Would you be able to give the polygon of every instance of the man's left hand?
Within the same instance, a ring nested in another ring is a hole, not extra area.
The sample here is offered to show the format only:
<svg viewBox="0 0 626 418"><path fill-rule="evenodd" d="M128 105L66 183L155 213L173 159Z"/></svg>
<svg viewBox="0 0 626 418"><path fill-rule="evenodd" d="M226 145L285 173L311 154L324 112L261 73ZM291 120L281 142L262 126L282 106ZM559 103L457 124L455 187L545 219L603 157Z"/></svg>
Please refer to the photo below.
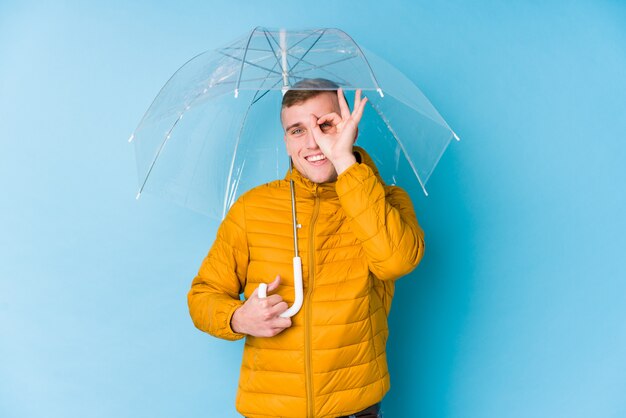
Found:
<svg viewBox="0 0 626 418"><path fill-rule="evenodd" d="M352 152L352 148L357 136L358 130L358 125L361 119L365 105L368 99L366 97L361 100L361 89L355 91L354 109L351 113L342 90L340 87L337 92L338 99L341 115L334 112L322 116L318 119L315 115L311 115L311 125L313 129L312 133L315 141L324 155L331 161L338 175L354 164L356 160Z"/></svg>

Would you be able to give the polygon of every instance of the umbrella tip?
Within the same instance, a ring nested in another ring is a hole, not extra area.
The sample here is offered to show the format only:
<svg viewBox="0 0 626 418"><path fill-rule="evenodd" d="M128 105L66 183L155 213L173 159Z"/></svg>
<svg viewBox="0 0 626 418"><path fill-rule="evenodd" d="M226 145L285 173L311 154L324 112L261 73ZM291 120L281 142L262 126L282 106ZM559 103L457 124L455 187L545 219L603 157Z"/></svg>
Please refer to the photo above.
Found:
<svg viewBox="0 0 626 418"><path fill-rule="evenodd" d="M460 139L454 131L453 134L454 138L458 141L460 141Z"/></svg>
<svg viewBox="0 0 626 418"><path fill-rule="evenodd" d="M381 88L377 88L377 92L378 92L381 98L385 97L384 96L383 92Z"/></svg>
<svg viewBox="0 0 626 418"><path fill-rule="evenodd" d="M129 143L132 142L135 136L134 133L129 137L128 141Z"/></svg>
<svg viewBox="0 0 626 418"><path fill-rule="evenodd" d="M140 200L139 199L141 195L141 191L139 191L136 196L136 200Z"/></svg>
<svg viewBox="0 0 626 418"><path fill-rule="evenodd" d="M235 89L234 93L234 97L237 98L238 98L239 93L239 89Z"/></svg>

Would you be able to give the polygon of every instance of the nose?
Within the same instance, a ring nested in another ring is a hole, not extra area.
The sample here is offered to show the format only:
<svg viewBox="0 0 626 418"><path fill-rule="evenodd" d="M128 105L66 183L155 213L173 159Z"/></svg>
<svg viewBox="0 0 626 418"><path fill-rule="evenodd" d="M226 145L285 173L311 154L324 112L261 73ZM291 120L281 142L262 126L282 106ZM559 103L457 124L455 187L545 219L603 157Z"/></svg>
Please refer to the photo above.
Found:
<svg viewBox="0 0 626 418"><path fill-rule="evenodd" d="M317 144L315 141L313 134L309 131L309 133L307 134L305 142L306 148L310 149L314 149L317 148Z"/></svg>
<svg viewBox="0 0 626 418"><path fill-rule="evenodd" d="M318 146L315 140L313 133L313 128L314 127L310 126L306 133L305 144L306 148L310 149L314 149L318 148Z"/></svg>

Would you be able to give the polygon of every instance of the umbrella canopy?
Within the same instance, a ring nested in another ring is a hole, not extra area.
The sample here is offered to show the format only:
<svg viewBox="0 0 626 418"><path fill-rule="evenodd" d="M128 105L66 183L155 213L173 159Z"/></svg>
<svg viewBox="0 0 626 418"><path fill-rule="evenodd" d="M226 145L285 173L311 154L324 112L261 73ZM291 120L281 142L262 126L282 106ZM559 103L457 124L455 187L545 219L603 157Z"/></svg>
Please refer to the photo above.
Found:
<svg viewBox="0 0 626 418"><path fill-rule="evenodd" d="M408 189L420 186L426 193L425 184L452 138L458 138L417 86L392 66L372 53L357 45L349 35L338 29L297 30L293 31L255 28L250 33L226 46L200 54L183 65L163 87L144 116L130 139L135 144L140 188L138 196L145 191L158 194L221 220L239 195L252 187L284 176L289 166L279 116L283 93L297 82L307 78L324 78L334 81L346 91L362 89L369 99L359 129L357 144L368 150L376 163L385 182L400 185Z"/></svg>

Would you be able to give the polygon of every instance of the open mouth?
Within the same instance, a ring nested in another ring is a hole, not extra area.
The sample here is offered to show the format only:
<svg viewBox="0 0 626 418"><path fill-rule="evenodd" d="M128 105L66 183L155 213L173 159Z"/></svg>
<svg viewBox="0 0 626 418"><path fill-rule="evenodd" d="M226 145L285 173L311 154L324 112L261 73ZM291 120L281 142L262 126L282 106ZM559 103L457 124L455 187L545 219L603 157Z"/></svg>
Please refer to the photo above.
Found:
<svg viewBox="0 0 626 418"><path fill-rule="evenodd" d="M326 160L326 159L325 155L321 154L316 154L318 155L313 155L305 157L305 159L309 162L313 163Z"/></svg>

